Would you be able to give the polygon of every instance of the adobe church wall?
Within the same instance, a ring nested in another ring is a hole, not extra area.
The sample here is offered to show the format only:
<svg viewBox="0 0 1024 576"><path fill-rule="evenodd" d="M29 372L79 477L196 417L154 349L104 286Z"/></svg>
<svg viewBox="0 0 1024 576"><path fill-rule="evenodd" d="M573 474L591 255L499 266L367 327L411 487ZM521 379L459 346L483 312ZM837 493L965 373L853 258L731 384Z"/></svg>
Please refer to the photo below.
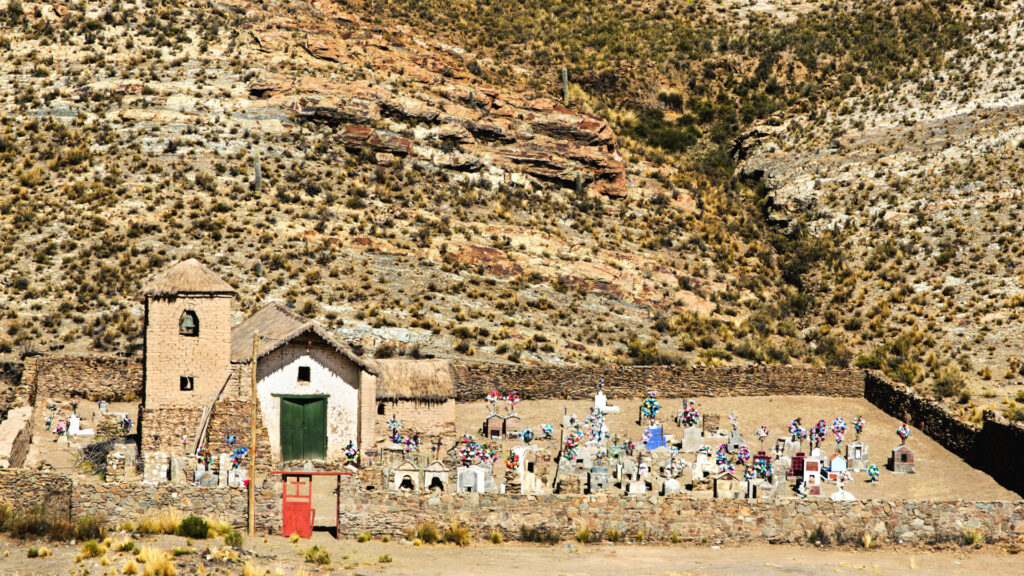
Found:
<svg viewBox="0 0 1024 576"><path fill-rule="evenodd" d="M809 395L847 397L862 397L864 393L864 372L848 370L803 368L786 366L766 366L699 368L672 365L662 366L635 366L615 365L592 367L566 366L531 366L488 364L458 364L453 367L457 400L474 401L484 398L490 389L496 388L503 391L516 390L525 399L565 398L578 399L592 398L601 380L606 394L609 398L643 397L649 390L655 390L663 397L792 395Z"/></svg>
<svg viewBox="0 0 1024 576"><path fill-rule="evenodd" d="M449 399L443 402L433 402L406 400L394 401L378 401L376 405L378 409L375 415L375 427L377 435L382 438L387 436L390 432L385 422L394 415L402 423L403 427L400 433L407 434L418 432L422 435L431 436L441 435L449 438L455 436L456 404L455 399ZM379 406L383 406L383 414L380 413Z"/></svg>

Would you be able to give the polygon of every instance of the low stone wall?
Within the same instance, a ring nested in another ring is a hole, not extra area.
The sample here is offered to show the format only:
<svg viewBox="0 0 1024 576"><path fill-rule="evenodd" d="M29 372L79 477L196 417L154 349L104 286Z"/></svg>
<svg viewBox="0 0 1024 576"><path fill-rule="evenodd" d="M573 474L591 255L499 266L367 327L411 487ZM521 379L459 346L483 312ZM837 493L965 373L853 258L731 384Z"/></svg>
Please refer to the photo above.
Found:
<svg viewBox="0 0 1024 576"><path fill-rule="evenodd" d="M9 411L7 419L0 422L0 468L18 468L24 465L31 440L31 421L33 409L28 406L20 406Z"/></svg>
<svg viewBox="0 0 1024 576"><path fill-rule="evenodd" d="M92 400L125 401L143 398L143 365L141 360L137 359L101 356L58 356L40 355L25 358L22 380L32 386L33 394L31 401L35 404L35 399L80 397Z"/></svg>
<svg viewBox="0 0 1024 576"><path fill-rule="evenodd" d="M31 394L26 393L21 387L23 364L18 362L0 362L0 423L5 419L8 411L12 408L29 405Z"/></svg>
<svg viewBox="0 0 1024 576"><path fill-rule="evenodd" d="M67 476L58 473L8 469L0 469L0 502L5 502L20 510L27 510L41 505L47 512L55 517L66 517L70 516L73 485L72 480Z"/></svg>
<svg viewBox="0 0 1024 576"><path fill-rule="evenodd" d="M653 389L664 397L792 395L819 395L843 397L862 397L864 393L864 373L860 371L804 368L785 366L759 366L704 368L691 368L684 366L635 366L615 365L592 367L566 366L532 366L489 364L465 364L453 366L456 394L458 401L480 400L493 388L503 391L516 390L525 399L564 398L583 399L592 398L601 380L606 394L611 398L641 397Z"/></svg>
<svg viewBox="0 0 1024 576"><path fill-rule="evenodd" d="M165 508L173 508L185 515L193 514L209 518L224 519L239 529L247 526L248 495L247 490L239 488L205 487L182 485L145 486L135 482L94 484L78 483L74 487L70 510L73 516L102 513L112 526L124 521L135 521L149 513L156 513ZM281 529L281 491L273 486L256 489L256 529L263 533L279 533Z"/></svg>
<svg viewBox="0 0 1024 576"><path fill-rule="evenodd" d="M877 372L870 372L866 375L864 394L865 398L891 416L901 419L917 427L948 450L962 458L974 467L987 473L1003 486L1024 496L1024 460L1011 455L1024 453L1024 427L1006 420L990 411L985 412L982 427L961 421L939 404L929 399L918 395L911 389L901 384L891 382L883 375Z"/></svg>
<svg viewBox="0 0 1024 576"><path fill-rule="evenodd" d="M493 529L501 532L506 540L519 540L521 527L541 528L571 542L580 527L588 526L597 539L612 527L632 538L642 531L645 541L662 542L671 540L673 534L682 541L742 543L753 542L806 542L809 532L818 530L833 542L857 542L863 533L870 533L876 541L921 543L963 540L963 529L978 528L992 541L1009 541L1024 534L1024 502L939 502L917 501L885 502L836 502L820 499L774 501L696 500L684 496L629 498L607 495L585 496L538 496L461 494L408 496L395 493L363 493L342 501L340 509L342 532L350 537L364 532L400 536L424 520L445 527L453 517L468 526L478 540L487 538Z"/></svg>

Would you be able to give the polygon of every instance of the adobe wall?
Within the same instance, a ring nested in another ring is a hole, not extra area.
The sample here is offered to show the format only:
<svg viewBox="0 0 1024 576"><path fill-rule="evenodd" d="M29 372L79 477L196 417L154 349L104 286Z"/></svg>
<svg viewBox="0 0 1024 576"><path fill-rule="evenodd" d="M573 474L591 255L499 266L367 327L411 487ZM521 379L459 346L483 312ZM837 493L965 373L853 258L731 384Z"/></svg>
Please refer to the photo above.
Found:
<svg viewBox="0 0 1024 576"><path fill-rule="evenodd" d="M40 355L25 358L22 381L30 390L30 401L34 404L37 398L43 400L50 398L86 398L92 400L129 401L143 398L143 365L139 359L104 356L70 356Z"/></svg>
<svg viewBox="0 0 1024 576"><path fill-rule="evenodd" d="M342 500L340 509L343 534L353 537L364 532L401 536L424 520L443 528L454 517L469 527L478 541L486 539L493 529L501 532L506 540L520 540L520 527L545 527L565 541L572 541L580 527L586 525L598 536L611 527L631 536L642 530L646 541L663 542L671 539L673 533L682 541L723 543L776 542L805 542L810 531L820 529L833 542L857 542L866 531L877 541L919 543L962 541L962 528L978 526L992 541L1011 541L1024 534L1024 502L969 502L895 501L834 502L826 499L780 500L772 502L729 500L695 500L684 496L621 497L614 495L576 496L537 496L477 494L411 495L383 492L363 492Z"/></svg>
<svg viewBox="0 0 1024 576"><path fill-rule="evenodd" d="M606 395L611 398L640 397L654 389L663 397L786 395L809 395L847 397L862 397L864 393L864 373L859 371L805 368L785 366L761 366L698 368L672 365L660 366L637 366L615 365L592 367L568 366L533 366L490 364L453 365L456 394L458 401L481 401L492 388L504 391L517 390L521 397L530 399L559 398L585 399L592 398L601 379Z"/></svg>
<svg viewBox="0 0 1024 576"><path fill-rule="evenodd" d="M20 510L26 510L40 505L49 513L57 517L67 517L71 512L71 504L73 484L70 477L57 473L9 469L0 469L0 502L5 502Z"/></svg>
<svg viewBox="0 0 1024 576"><path fill-rule="evenodd" d="M236 448L244 446L251 449L250 437L251 433L251 406L249 400L229 399L222 399L216 403L207 431L206 445L212 454L231 453ZM271 470L272 454L268 431L259 412L257 412L257 456L256 465L258 477L265 478ZM236 444L232 446L227 441L229 435L236 435Z"/></svg>
<svg viewBox="0 0 1024 576"><path fill-rule="evenodd" d="M377 406L384 405L384 413L380 415L379 410L374 412L376 433L381 438L387 437L390 431L385 422L395 415L403 426L401 432L406 435L416 431L422 435L431 436L442 435L450 438L455 436L456 404L455 399L449 399L443 402L430 402L407 400L396 401L384 400L377 402Z"/></svg>

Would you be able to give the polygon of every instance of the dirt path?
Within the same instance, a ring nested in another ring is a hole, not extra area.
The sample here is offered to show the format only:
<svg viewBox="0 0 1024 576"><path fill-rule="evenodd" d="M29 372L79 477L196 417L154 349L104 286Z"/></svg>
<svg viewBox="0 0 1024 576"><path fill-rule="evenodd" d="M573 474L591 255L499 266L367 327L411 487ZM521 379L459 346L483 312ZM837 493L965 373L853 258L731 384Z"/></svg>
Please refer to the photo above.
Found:
<svg viewBox="0 0 1024 576"><path fill-rule="evenodd" d="M352 540L335 541L324 533L315 534L313 540L294 544L275 536L246 543L246 549L257 549L260 573L295 575L301 569L312 574L459 575L621 575L756 576L846 574L946 576L1024 574L1024 555L1008 553L993 545L977 550L926 551L909 549L851 550L826 550L789 545L779 546L762 545L722 548L675 546L598 545L586 546L563 544L556 546L478 543L462 549L451 545L415 546L394 541L359 543ZM10 551L9 557L0 556L0 575L68 574L86 569L92 574L119 573L128 559L124 553L109 553L110 565L106 568L97 560L73 561L79 548L66 545L51 546L54 555L44 559L27 559L26 553L30 543L0 538L0 551ZM178 574L196 574L200 561L207 574L242 574L242 565L204 561L196 555L185 555L178 558ZM138 545L164 548L192 548L200 552L220 541L197 542L190 547L183 537L144 538ZM328 549L332 562L320 571L303 561L303 552L315 543ZM387 555L391 562L380 562Z"/></svg>

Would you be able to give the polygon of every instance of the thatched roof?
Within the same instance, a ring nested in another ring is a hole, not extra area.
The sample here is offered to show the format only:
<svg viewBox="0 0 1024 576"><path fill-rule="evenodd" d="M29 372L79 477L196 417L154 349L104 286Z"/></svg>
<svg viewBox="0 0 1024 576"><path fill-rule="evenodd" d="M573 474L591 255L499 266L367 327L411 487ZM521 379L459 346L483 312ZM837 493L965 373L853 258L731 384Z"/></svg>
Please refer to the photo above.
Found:
<svg viewBox="0 0 1024 576"><path fill-rule="evenodd" d="M327 331L314 321L299 314L280 302L272 302L233 328L231 335L231 363L246 363L252 360L253 335L258 330L260 338L257 356L262 357L286 344L303 336L312 336L332 347L363 370L377 375L377 368L353 353L349 347L336 339Z"/></svg>
<svg viewBox="0 0 1024 576"><path fill-rule="evenodd" d="M171 297L181 294L235 294L235 289L209 268L196 259L188 259L172 266L156 275L144 289L146 295L152 297Z"/></svg>
<svg viewBox="0 0 1024 576"><path fill-rule="evenodd" d="M410 359L383 359L373 361L378 368L377 391L377 400L410 400L443 401L454 397L454 383L450 365L447 360L435 359L414 360Z"/></svg>

